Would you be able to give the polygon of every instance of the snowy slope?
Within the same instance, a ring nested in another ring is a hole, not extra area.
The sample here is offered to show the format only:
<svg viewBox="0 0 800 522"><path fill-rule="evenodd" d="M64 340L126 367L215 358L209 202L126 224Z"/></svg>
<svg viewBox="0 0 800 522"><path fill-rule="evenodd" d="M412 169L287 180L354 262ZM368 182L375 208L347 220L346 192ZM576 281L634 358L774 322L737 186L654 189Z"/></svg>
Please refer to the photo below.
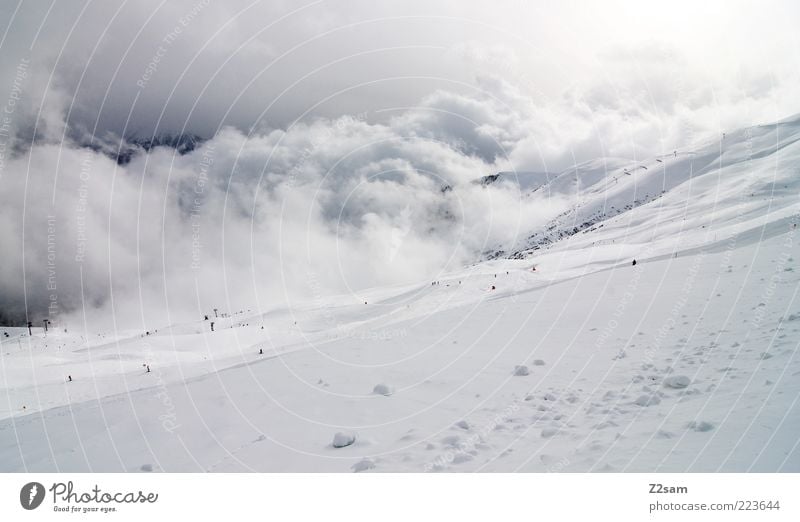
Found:
<svg viewBox="0 0 800 522"><path fill-rule="evenodd" d="M791 198L783 199L775 196L797 194L796 173L790 166L798 154L797 141L800 137L800 123L796 117L779 124L759 126L730 133L723 139L700 144L692 149L642 161L628 161L617 158L606 158L585 163L562 173L537 191L569 197L572 202L570 209L541 230L531 233L529 251L541 248L570 235L591 230L622 214L623 226L629 227L631 218L642 214L627 212L644 204L648 212L661 212L660 219L648 216L648 225L657 223L661 226L674 223L675 219L688 220L687 227L694 227L693 219L739 220L742 214L761 214L764 209L779 210L775 207L795 203ZM671 227L665 231L676 237L678 229ZM526 249L516 255L524 258Z"/></svg>
<svg viewBox="0 0 800 522"><path fill-rule="evenodd" d="M358 296L333 296L299 309L235 313L217 321L213 334L205 321L162 328L149 334L60 331L9 330L1 339L0 471L200 471L800 471L800 362L797 355L800 332L798 241L800 125L795 117L779 124L731 132L723 140L638 163L602 159L565 172L530 194L532 198L562 194L575 199L573 208L543 231L532 231L530 246L513 259L489 261L416 285L375 289ZM332 447L336 441L356 439L352 446Z"/></svg>

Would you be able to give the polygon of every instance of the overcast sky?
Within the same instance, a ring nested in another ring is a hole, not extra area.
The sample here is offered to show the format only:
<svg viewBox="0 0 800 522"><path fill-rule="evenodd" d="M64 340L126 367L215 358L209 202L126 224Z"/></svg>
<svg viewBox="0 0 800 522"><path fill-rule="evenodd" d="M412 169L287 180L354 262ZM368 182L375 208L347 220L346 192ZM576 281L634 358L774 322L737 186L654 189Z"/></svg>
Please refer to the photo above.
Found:
<svg viewBox="0 0 800 522"><path fill-rule="evenodd" d="M800 111L800 5L796 2L653 2L393 1L241 2L236 0L41 2L0 1L0 154L0 239L9 255L0 266L0 313L18 318L47 308L47 216L57 216L59 305L69 313L80 303L101 309L111 301L163 320L163 309L187 311L193 316L224 299L233 307L276 305L279 296L290 302L382 284L418 281L474 259L483 250L509 244L564 208L565 201L530 202L502 189L480 190L469 182L492 172L512 169L557 172L596 157L641 158L720 136L725 130L778 120ZM192 132L209 139L204 147L182 158L162 149L123 166L85 148L88 143L109 145L119 138ZM202 265L189 271L193 241L202 243ZM193 211L194 192L203 183L201 207ZM442 184L456 185L455 195L441 196ZM85 249L85 260L75 262L78 249Z"/></svg>
<svg viewBox="0 0 800 522"><path fill-rule="evenodd" d="M368 1L266 2L201 0L114 2L18 2L6 0L1 3L3 81L7 84L20 60L29 59L37 76L26 97L33 107L69 112L68 124L78 131L140 135L184 130L210 137L225 123L244 129L285 127L298 119L365 112L372 121L387 115L378 111L416 105L436 89L468 94L480 89L496 95L482 78L501 78L530 100L533 115L544 128L565 116L605 125L605 111L617 112L620 124L672 140L676 125L699 130L773 120L800 110L797 93L800 54L796 26L800 13L798 2L560 2ZM589 130L578 128L568 141L579 142Z"/></svg>

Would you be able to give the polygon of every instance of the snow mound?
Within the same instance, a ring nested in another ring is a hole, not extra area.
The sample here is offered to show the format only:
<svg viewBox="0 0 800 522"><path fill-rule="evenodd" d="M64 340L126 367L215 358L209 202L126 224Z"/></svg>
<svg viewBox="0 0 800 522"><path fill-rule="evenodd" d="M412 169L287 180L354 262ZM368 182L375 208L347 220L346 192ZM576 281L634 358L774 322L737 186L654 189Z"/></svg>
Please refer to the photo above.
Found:
<svg viewBox="0 0 800 522"><path fill-rule="evenodd" d="M545 365L545 361L541 359L537 359L533 361L533 365L536 366L543 366Z"/></svg>
<svg viewBox="0 0 800 522"><path fill-rule="evenodd" d="M469 430L470 426L468 422L464 420L461 420L455 423L456 428L457 427L464 430Z"/></svg>
<svg viewBox="0 0 800 522"><path fill-rule="evenodd" d="M558 433L559 429L552 427L546 427L548 428L543 428L541 431L541 437L544 438L550 438L554 436Z"/></svg>
<svg viewBox="0 0 800 522"><path fill-rule="evenodd" d="M697 432L706 432L711 431L714 427L714 425L708 422L704 421L696 422L698 421L691 421L687 427L691 430Z"/></svg>
<svg viewBox="0 0 800 522"><path fill-rule="evenodd" d="M365 458L352 465L351 468L356 473L373 469L377 466L371 458Z"/></svg>
<svg viewBox="0 0 800 522"><path fill-rule="evenodd" d="M671 376L664 379L663 384L665 387L675 389L682 389L686 388L690 385L691 381L688 376L680 375L675 376Z"/></svg>
<svg viewBox="0 0 800 522"><path fill-rule="evenodd" d="M388 396L392 395L394 392L393 388L384 383L380 383L375 385L373 389L373 394Z"/></svg>
<svg viewBox="0 0 800 522"><path fill-rule="evenodd" d="M454 456L452 460L453 464L460 464L471 461L475 458L471 455L466 453L459 453Z"/></svg>
<svg viewBox="0 0 800 522"><path fill-rule="evenodd" d="M524 365L517 365L515 367L513 375L516 376L526 376L530 374L530 371L528 367Z"/></svg>
<svg viewBox="0 0 800 522"><path fill-rule="evenodd" d="M339 448L346 447L351 445L355 442L356 438L355 434L350 432L337 432L334 437L332 444L334 448Z"/></svg>
<svg viewBox="0 0 800 522"><path fill-rule="evenodd" d="M644 407L646 407L659 404L661 401L659 397L655 395L641 395L633 402L637 405Z"/></svg>
<svg viewBox="0 0 800 522"><path fill-rule="evenodd" d="M444 446L454 448L458 447L461 442L461 438L456 435L451 435L445 437L441 439L441 442Z"/></svg>

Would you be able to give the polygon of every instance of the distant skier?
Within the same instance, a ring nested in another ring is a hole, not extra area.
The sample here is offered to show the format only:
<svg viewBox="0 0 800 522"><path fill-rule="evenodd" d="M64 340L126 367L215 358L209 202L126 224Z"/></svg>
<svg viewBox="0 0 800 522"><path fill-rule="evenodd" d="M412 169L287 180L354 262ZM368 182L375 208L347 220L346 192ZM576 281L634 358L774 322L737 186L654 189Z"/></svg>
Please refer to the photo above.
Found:
<svg viewBox="0 0 800 522"><path fill-rule="evenodd" d="M71 375L68 375L68 382L72 382L73 379L72 379Z"/></svg>
<svg viewBox="0 0 800 522"><path fill-rule="evenodd" d="M491 290L495 290L496 288L493 284L491 287Z"/></svg>
<svg viewBox="0 0 800 522"><path fill-rule="evenodd" d="M632 266L636 266L637 262L635 259L633 259L632 264Z"/></svg>
<svg viewBox="0 0 800 522"><path fill-rule="evenodd" d="M210 322L210 327L212 332L214 332L214 328L215 322L211 321L213 322Z"/></svg>
<svg viewBox="0 0 800 522"><path fill-rule="evenodd" d="M150 373L151 371L150 367L148 366L150 365L146 365L146 373Z"/></svg>

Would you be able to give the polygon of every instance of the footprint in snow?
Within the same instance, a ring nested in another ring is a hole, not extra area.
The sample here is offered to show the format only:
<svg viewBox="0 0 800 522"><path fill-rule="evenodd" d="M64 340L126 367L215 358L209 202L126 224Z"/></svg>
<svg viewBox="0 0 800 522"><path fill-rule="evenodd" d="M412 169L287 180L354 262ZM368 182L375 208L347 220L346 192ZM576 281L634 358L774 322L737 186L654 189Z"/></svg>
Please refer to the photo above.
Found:
<svg viewBox="0 0 800 522"><path fill-rule="evenodd" d="M351 469L356 473L373 469L377 466L372 459L368 458L364 458L351 466Z"/></svg>
<svg viewBox="0 0 800 522"><path fill-rule="evenodd" d="M558 428L552 427L542 428L540 436L541 435L542 438L550 438L558 434L559 430Z"/></svg>
<svg viewBox="0 0 800 522"><path fill-rule="evenodd" d="M688 387L691 383L690 378L684 375L676 375L665 378L663 382L664 387L674 389L683 389Z"/></svg>
<svg viewBox="0 0 800 522"><path fill-rule="evenodd" d="M444 445L450 447L454 448L459 446L461 440L460 436L456 435L451 435L442 438L440 442Z"/></svg>
<svg viewBox="0 0 800 522"><path fill-rule="evenodd" d="M466 453L459 453L453 457L452 463L455 464L459 464L471 461L474 459L473 455Z"/></svg>
<svg viewBox="0 0 800 522"><path fill-rule="evenodd" d="M696 422L698 421L692 421L686 426L691 430L697 432L706 432L710 431L714 429L714 425L708 422L704 421Z"/></svg>
<svg viewBox="0 0 800 522"><path fill-rule="evenodd" d="M658 396L654 395L641 395L633 402L637 405L642 407L646 407L660 404L661 400Z"/></svg>

